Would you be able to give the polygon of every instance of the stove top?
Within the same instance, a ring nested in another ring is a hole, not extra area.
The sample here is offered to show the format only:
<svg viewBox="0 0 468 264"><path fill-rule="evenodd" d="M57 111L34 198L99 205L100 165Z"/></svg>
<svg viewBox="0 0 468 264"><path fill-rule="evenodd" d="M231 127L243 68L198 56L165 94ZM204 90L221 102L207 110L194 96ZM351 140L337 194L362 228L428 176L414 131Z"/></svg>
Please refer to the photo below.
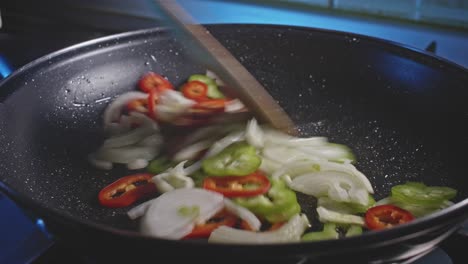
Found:
<svg viewBox="0 0 468 264"><path fill-rule="evenodd" d="M16 69L46 54L80 42L120 32L152 27L158 25L158 17L148 13L146 3L150 1L132 1L133 6L129 8L128 1L122 1L109 7L109 1L81 1L89 5L86 10L83 6L72 6L72 10L65 7L73 1L63 1L47 0L57 5L51 9L44 9L44 0L39 4L34 1L21 0L3 1L0 5L1 14L0 45L0 80ZM4 217L0 217L0 263L95 263L92 259L85 257L53 240L44 229L44 224L41 219L31 220L35 218L19 208L8 198L0 193L0 209ZM317 19L324 15L318 15L306 20L303 13L298 19L297 14L289 14L289 18L284 21L273 20L277 11L273 10L261 10L256 18L230 17L231 12L227 12L222 16L223 10L230 10L237 9L235 13L243 13L242 9L251 8L242 4L205 1L198 6L198 10L209 10L213 7L220 11L215 14L206 13L200 14L196 18L203 23L276 23L303 26L308 26L310 21L314 21L314 26L340 30L345 30L340 23L329 23L331 18L324 19L321 25ZM441 245L441 247L413 262L423 264L436 263L440 264L457 263L462 259L455 240ZM355 27L354 33L373 35L379 37L385 34L385 27L380 31L369 31L369 24L362 27ZM468 60L461 56L462 60L455 62L468 68ZM193 8L193 1L181 1L189 8ZM439 41L444 39L433 35L433 40ZM88 11L86 19L82 19L84 10ZM468 35L460 37L463 42L468 39ZM453 46L464 45L454 41ZM64 11L74 10L72 15ZM412 39L406 39L407 43L411 43ZM211 7L203 6L208 4L215 5ZM27 8L20 3L29 4ZM450 59L451 54L447 54L446 58ZM435 47L433 42L431 48Z"/></svg>

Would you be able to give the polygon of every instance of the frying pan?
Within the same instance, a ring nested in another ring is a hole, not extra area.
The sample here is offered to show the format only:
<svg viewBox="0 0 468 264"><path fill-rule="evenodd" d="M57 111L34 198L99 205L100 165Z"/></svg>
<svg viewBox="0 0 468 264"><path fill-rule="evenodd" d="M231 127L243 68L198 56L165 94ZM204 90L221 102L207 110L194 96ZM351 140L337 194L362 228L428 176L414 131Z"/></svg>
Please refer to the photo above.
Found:
<svg viewBox="0 0 468 264"><path fill-rule="evenodd" d="M450 186L458 190L455 205L409 224L378 232L369 232L357 237L308 243L252 246L208 244L204 241L169 241L142 236L136 230L139 223L130 221L126 216L127 209L110 209L99 206L97 200L99 190L116 179L130 173L121 167L106 172L96 169L87 162L87 155L95 150L103 140L101 116L104 108L116 95L135 89L138 77L150 70L166 75L176 85L182 83L190 74L204 72L206 68L187 56L187 47L173 39L167 30L160 28L131 32L90 41L61 50L41 58L16 71L0 84L0 146L0 188L19 204L45 220L47 227L57 240L78 251L105 262L120 262L169 259L171 263L186 261L222 263L257 263L262 262L275 263L355 261L364 263L409 262L428 252L458 229L462 222L468 218L468 188L466 175L467 123L468 73L466 69L417 50L365 36L309 28L268 25L233 24L229 25L207 25L209 29L268 90L297 124L303 136L319 135L328 137L330 141L349 145L357 156L357 167L371 180L378 199L388 196L391 186L408 181L420 181L430 185ZM313 201L302 201L304 210L313 211Z"/></svg>

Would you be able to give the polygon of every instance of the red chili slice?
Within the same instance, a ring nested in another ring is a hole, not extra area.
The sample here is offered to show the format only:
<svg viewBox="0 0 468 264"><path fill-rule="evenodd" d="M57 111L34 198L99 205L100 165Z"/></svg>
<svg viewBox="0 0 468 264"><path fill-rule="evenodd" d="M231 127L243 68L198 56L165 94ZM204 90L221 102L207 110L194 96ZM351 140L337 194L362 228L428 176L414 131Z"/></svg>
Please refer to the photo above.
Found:
<svg viewBox="0 0 468 264"><path fill-rule="evenodd" d="M214 216L204 223L205 224L196 225L190 234L184 237L187 238L205 238L209 237L212 231L221 226L227 226L232 227L237 223L238 217L224 209L223 209Z"/></svg>
<svg viewBox="0 0 468 264"><path fill-rule="evenodd" d="M194 109L199 109L212 112L224 112L226 103L228 101L225 99L207 99L209 100L202 101L193 106Z"/></svg>
<svg viewBox="0 0 468 264"><path fill-rule="evenodd" d="M173 85L166 79L162 76L156 73L152 72L149 72L146 74L139 80L138 85L141 90L148 93L152 90L156 90L156 91L160 92L166 89L173 89Z"/></svg>
<svg viewBox="0 0 468 264"><path fill-rule="evenodd" d="M148 102L148 116L154 120L158 119L157 118L156 113L156 105L159 98L159 94L156 89L154 89L149 91Z"/></svg>
<svg viewBox="0 0 468 264"><path fill-rule="evenodd" d="M198 81L195 80L193 81L188 82L182 86L181 91L185 97L197 101L203 101L208 99L207 95L208 87L204 82Z"/></svg>
<svg viewBox="0 0 468 264"><path fill-rule="evenodd" d="M372 207L367 210L365 217L365 221L368 228L374 230L379 230L392 227L397 225L406 223L414 220L414 216L409 212L399 207L392 205L382 205L378 206Z"/></svg>
<svg viewBox="0 0 468 264"><path fill-rule="evenodd" d="M107 207L116 208L125 207L130 205L140 199L148 197L153 194L157 192L156 186L149 180L154 176L151 174L144 173L140 174L129 175L121 178L107 186L102 189L99 193L98 197L100 204Z"/></svg>
<svg viewBox="0 0 468 264"><path fill-rule="evenodd" d="M270 189L271 184L267 177L262 173L259 170L246 176L238 176L206 177L203 182L203 188L217 192L222 194L227 197L248 197L255 196L266 193Z"/></svg>

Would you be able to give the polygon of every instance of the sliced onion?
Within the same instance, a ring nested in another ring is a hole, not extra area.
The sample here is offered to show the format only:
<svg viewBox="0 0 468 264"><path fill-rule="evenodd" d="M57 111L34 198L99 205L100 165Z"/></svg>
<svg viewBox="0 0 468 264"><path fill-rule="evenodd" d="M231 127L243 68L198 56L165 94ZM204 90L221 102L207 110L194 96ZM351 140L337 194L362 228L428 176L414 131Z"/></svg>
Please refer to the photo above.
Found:
<svg viewBox="0 0 468 264"><path fill-rule="evenodd" d="M219 153L227 147L233 143L241 141L245 139L245 134L242 130L237 132L233 132L221 139L214 143L205 155L204 157L210 157L215 155Z"/></svg>
<svg viewBox="0 0 468 264"><path fill-rule="evenodd" d="M329 222L341 224L355 224L357 225L364 226L365 222L364 223L364 218L359 216L349 214L345 214L329 210L323 207L319 207L316 209L319 217L320 222L324 223Z"/></svg>
<svg viewBox="0 0 468 264"><path fill-rule="evenodd" d="M225 208L230 212L236 215L240 218L247 222L250 227L253 231L257 231L261 228L261 223L259 219L250 211L244 207L238 205L226 198L224 200Z"/></svg>
<svg viewBox="0 0 468 264"><path fill-rule="evenodd" d="M189 166L185 168L185 173L186 171L187 175L191 175L192 174L201 168L202 163L200 160L196 162Z"/></svg>
<svg viewBox="0 0 468 264"><path fill-rule="evenodd" d="M169 183L164 179L162 177L166 175L163 172L162 174L156 175L156 176L152 178L152 182L156 185L157 189L160 193L166 193L174 190L175 188Z"/></svg>
<svg viewBox="0 0 468 264"><path fill-rule="evenodd" d="M292 178L296 177L296 176L308 173L312 173L317 171L321 169L320 168L317 164L312 161L308 160L303 160L299 161L295 161L287 163L282 166L272 174L272 178L277 179L281 177L286 175Z"/></svg>
<svg viewBox="0 0 468 264"><path fill-rule="evenodd" d="M337 171L318 171L313 173L304 174L293 179L289 186L294 190L300 192L317 197L317 198L326 196L338 202L351 202L366 205L369 203L369 197L367 191L354 181L353 177L346 173Z"/></svg>
<svg viewBox="0 0 468 264"><path fill-rule="evenodd" d="M99 149L96 153L96 158L100 160L109 161L115 163L121 163L126 164L133 161L137 159L141 159L150 160L154 158L158 154L160 150L156 148L151 147L131 146L125 146L127 147L115 148L103 148Z"/></svg>
<svg viewBox="0 0 468 264"><path fill-rule="evenodd" d="M221 243L244 244L267 244L280 243L297 242L301 240L301 237L304 232L310 225L307 217L303 214L297 214L291 218L288 222L278 229L274 231L262 232L256 232L236 229L225 226L221 226L213 231L210 236L208 242L213 243Z"/></svg>
<svg viewBox="0 0 468 264"><path fill-rule="evenodd" d="M128 211L127 214L128 215L130 219L134 220L144 215L146 211L149 207L153 201L155 199L152 199L138 205Z"/></svg>
<svg viewBox="0 0 468 264"><path fill-rule="evenodd" d="M353 165L349 163L338 163L325 161L317 160L317 164L320 165L321 170L332 170L341 171L347 173L351 175L364 186L367 191L373 195L374 191L370 182L366 176L361 172Z"/></svg>
<svg viewBox="0 0 468 264"><path fill-rule="evenodd" d="M263 148L264 146L264 134L256 119L251 119L247 124L246 128L245 137L247 142L251 145L257 148Z"/></svg>
<svg viewBox="0 0 468 264"><path fill-rule="evenodd" d="M169 105L177 107L185 108L190 107L196 104L197 103L193 100L189 99L183 95L183 94L178 91L174 90L171 90L167 89L169 90L164 90L160 95L160 99L159 103L163 105Z"/></svg>
<svg viewBox="0 0 468 264"><path fill-rule="evenodd" d="M284 167L277 171L272 175L273 178L277 178L284 175L288 175L293 178L304 173L310 172L323 171L336 171L346 173L360 186L362 186L366 191L370 193L374 193L373 189L367 177L359 171L352 164L346 163L341 163L331 162L324 159L314 158L308 159L310 160L294 161L294 160L288 164L285 164Z"/></svg>
<svg viewBox="0 0 468 264"><path fill-rule="evenodd" d="M142 169L148 166L149 162L148 160L142 159L137 159L128 163L127 162L127 167L129 170L133 170Z"/></svg>
<svg viewBox="0 0 468 264"><path fill-rule="evenodd" d="M283 164L274 161L265 157L262 157L262 161L260 167L258 168L262 171L263 171L269 175L271 175L280 169L281 169L282 165Z"/></svg>
<svg viewBox="0 0 468 264"><path fill-rule="evenodd" d="M275 146L280 145L291 147L317 146L325 145L328 141L326 137L312 137L304 138L294 137L277 130L271 129L264 129L265 136L265 140L266 144L271 144Z"/></svg>
<svg viewBox="0 0 468 264"><path fill-rule="evenodd" d="M130 130L131 130L131 123L130 119L128 115L122 115L118 123L111 123L107 125L106 132L111 136L116 136L116 135L124 133Z"/></svg>
<svg viewBox="0 0 468 264"><path fill-rule="evenodd" d="M159 119L164 121L169 122L173 120L177 117L185 113L187 109L179 108L165 105L157 104L155 110L156 108L156 115L157 115Z"/></svg>
<svg viewBox="0 0 468 264"><path fill-rule="evenodd" d="M88 156L88 159L92 165L93 165L97 168L105 170L110 170L114 167L113 166L112 162L107 161L103 160L96 159L96 155L93 153Z"/></svg>
<svg viewBox="0 0 468 264"><path fill-rule="evenodd" d="M376 202L373 206L377 206L381 205L390 204L394 203L391 197L389 196L387 197L386 197Z"/></svg>
<svg viewBox="0 0 468 264"><path fill-rule="evenodd" d="M199 128L188 135L184 140L184 144L191 144L198 141L203 140L217 136L219 132L222 128L224 126L216 125L212 125L210 126L204 126L200 128Z"/></svg>
<svg viewBox="0 0 468 264"><path fill-rule="evenodd" d="M196 223L204 222L213 216L224 207L223 196L217 193L202 189L195 188L193 189L179 189L165 193L152 201L142 219L141 226L141 230L143 234L160 238L171 239L180 239L190 233ZM184 215L179 212L183 207L192 208L198 208L198 213L195 215Z"/></svg>
<svg viewBox="0 0 468 264"><path fill-rule="evenodd" d="M166 172L157 175L152 178L152 180L156 185L157 189L162 193L171 191L175 189L184 188L193 188L195 184L192 178L188 177L189 175L184 167L186 161L183 161L173 168L166 170Z"/></svg>
<svg viewBox="0 0 468 264"><path fill-rule="evenodd" d="M317 201L317 206L319 207L323 207L329 210L334 211L340 213L348 214L352 214L353 213L353 209L346 205L346 204L338 202L328 197L319 197Z"/></svg>
<svg viewBox="0 0 468 264"><path fill-rule="evenodd" d="M135 145L137 146L148 147L157 148L161 148L163 143L163 138L161 134L157 133L158 134L153 134L143 139Z"/></svg>
<svg viewBox="0 0 468 264"><path fill-rule="evenodd" d="M104 125L105 129L113 122L118 121L121 115L122 109L128 102L129 102L133 100L140 99L147 99L149 94L137 91L131 91L126 93L122 94L112 101L106 108L104 112L103 117Z"/></svg>
<svg viewBox="0 0 468 264"><path fill-rule="evenodd" d="M225 112L236 112L244 110L246 108L244 104L238 99L234 99L226 102L225 107Z"/></svg>
<svg viewBox="0 0 468 264"><path fill-rule="evenodd" d="M213 139L209 139L207 140L203 140L186 147L175 154L172 159L175 161L191 160L196 158L198 154L202 151L207 149L213 144L214 140Z"/></svg>
<svg viewBox="0 0 468 264"><path fill-rule="evenodd" d="M327 160L340 162L353 160L354 158L352 153L350 149L344 145L327 143L321 146L307 146L299 147L299 150L305 153L321 158L327 159Z"/></svg>
<svg viewBox="0 0 468 264"><path fill-rule="evenodd" d="M155 131L152 127L146 126L141 126L125 133L114 136L109 138L105 140L102 146L104 148L115 148L132 145L135 144L150 135L154 133L155 133Z"/></svg>
<svg viewBox="0 0 468 264"><path fill-rule="evenodd" d="M133 111L129 113L129 123L131 125L133 123L144 125L147 125L153 127L154 130L158 130L158 124L146 114L134 111Z"/></svg>
<svg viewBox="0 0 468 264"><path fill-rule="evenodd" d="M264 147L262 151L262 155L281 164L284 164L300 160L300 161L305 160L312 159L311 155L308 155L303 152L299 151L297 148L293 148L282 146L276 146L268 145Z"/></svg>
<svg viewBox="0 0 468 264"><path fill-rule="evenodd" d="M196 104L196 102L183 96L179 91L169 89L164 91L160 95L159 101L156 107L156 115L161 119L165 121L170 121L182 114L186 113L188 109L192 106Z"/></svg>

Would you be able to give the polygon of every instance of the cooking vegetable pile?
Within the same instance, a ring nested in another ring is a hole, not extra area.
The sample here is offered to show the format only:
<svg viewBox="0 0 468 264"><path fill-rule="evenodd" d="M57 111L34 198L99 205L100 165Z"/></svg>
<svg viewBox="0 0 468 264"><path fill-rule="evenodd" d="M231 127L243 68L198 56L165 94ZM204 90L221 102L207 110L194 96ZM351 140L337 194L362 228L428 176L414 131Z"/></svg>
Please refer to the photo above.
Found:
<svg viewBox="0 0 468 264"><path fill-rule="evenodd" d="M369 179L354 166L355 158L351 150L343 145L329 142L327 138L318 136L305 138L295 137L258 123L253 117L246 121L230 117L249 112L239 100L230 98L223 93L224 83L213 73L208 71L204 74L193 74L177 89L169 80L154 72L146 73L138 82L139 91L130 91L114 99L105 110L103 118L104 128L108 136L97 150L89 156L90 163L101 169L112 169L116 163L138 172L121 178L102 189L98 197L101 205L112 208L135 206L128 211L129 218L140 222L141 232L146 235L167 239L186 239L205 238L210 242L223 243L261 244L336 239L357 235L369 230L379 230L403 224L451 205L457 191L449 187L429 186L419 182L409 182L392 187L388 197L376 202L373 197L374 191ZM298 200L298 195L307 197L316 206L315 215L305 214ZM311 227L312 217L318 217L318 221L324 225Z"/></svg>

